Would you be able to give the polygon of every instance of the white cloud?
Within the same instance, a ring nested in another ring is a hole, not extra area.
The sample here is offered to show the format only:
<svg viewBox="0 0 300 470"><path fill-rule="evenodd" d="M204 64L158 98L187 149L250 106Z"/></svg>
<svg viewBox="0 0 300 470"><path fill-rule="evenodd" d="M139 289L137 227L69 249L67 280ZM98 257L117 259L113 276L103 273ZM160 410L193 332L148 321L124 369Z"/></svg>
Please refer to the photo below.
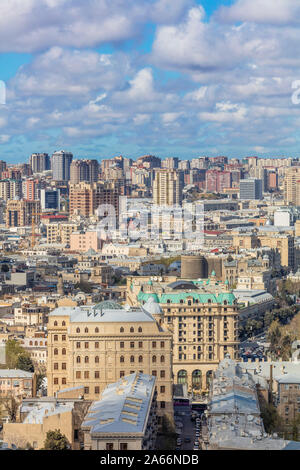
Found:
<svg viewBox="0 0 300 470"><path fill-rule="evenodd" d="M83 48L90 47L109 42L117 42L137 37L143 33L143 26L152 20L160 24L167 24L177 21L191 4L191 0L140 0L120 0L116 1L102 0L10 0L0 2L0 51L30 52L43 50L54 46Z"/></svg>
<svg viewBox="0 0 300 470"><path fill-rule="evenodd" d="M229 7L223 6L218 10L215 16L219 21L230 22L253 22L263 24L283 25L300 24L300 7L299 0L239 0Z"/></svg>

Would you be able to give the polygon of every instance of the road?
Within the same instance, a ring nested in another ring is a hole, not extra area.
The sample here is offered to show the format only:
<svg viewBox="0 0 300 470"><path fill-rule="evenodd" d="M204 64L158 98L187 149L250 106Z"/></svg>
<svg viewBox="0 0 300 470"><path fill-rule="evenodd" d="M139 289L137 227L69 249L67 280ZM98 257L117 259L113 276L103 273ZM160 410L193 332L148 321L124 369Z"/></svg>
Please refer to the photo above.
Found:
<svg viewBox="0 0 300 470"><path fill-rule="evenodd" d="M176 406L175 411L177 413L184 413L184 415L175 416L175 420L179 419L182 423L183 424L182 433L180 437L182 440L182 445L180 446L181 450L193 450L195 439L195 435L196 431L195 427L196 425L195 421L191 421L191 410L187 407L182 407ZM190 438L191 442L188 443L183 441L186 438Z"/></svg>

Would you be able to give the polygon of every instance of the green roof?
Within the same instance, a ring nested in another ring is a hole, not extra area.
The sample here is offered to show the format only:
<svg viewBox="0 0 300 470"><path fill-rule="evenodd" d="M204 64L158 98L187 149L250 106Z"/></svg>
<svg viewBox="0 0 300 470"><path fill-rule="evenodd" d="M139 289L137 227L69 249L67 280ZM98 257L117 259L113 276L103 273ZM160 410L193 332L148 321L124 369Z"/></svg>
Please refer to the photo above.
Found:
<svg viewBox="0 0 300 470"><path fill-rule="evenodd" d="M214 304L223 304L227 300L228 305L232 305L236 299L233 293L222 293L217 295L210 293L186 292L168 293L164 293L159 296L157 294L149 293L145 293L140 291L137 297L139 302L146 302L152 296L155 300L155 301L161 304L165 304L169 302L175 304L180 304L181 300L185 303L188 298L192 299L193 302L197 301L201 304L206 304L210 301Z"/></svg>

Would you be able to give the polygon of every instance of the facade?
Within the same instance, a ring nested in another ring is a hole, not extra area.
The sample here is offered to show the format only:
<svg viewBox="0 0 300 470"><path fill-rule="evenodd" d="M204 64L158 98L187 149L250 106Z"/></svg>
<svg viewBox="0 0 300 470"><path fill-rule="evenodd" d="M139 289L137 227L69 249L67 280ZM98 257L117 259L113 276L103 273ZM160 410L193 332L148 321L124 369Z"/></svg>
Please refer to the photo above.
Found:
<svg viewBox="0 0 300 470"><path fill-rule="evenodd" d="M40 220L41 205L39 200L30 201L22 200L11 200L7 202L6 215L6 227L15 227L30 226L34 221L34 224L39 224Z"/></svg>
<svg viewBox="0 0 300 470"><path fill-rule="evenodd" d="M262 199L262 190L263 192L262 180L253 178L248 178L250 179L241 180L240 183L240 199L243 200L258 200Z"/></svg>
<svg viewBox="0 0 300 470"><path fill-rule="evenodd" d="M278 385L278 400L277 409L279 414L283 419L285 424L292 424L295 420L299 419L300 413L300 375L286 374L276 378Z"/></svg>
<svg viewBox="0 0 300 470"><path fill-rule="evenodd" d="M41 206L42 210L59 210L60 208L60 193L59 189L55 190L47 189L42 189L41 192Z"/></svg>
<svg viewBox="0 0 300 470"><path fill-rule="evenodd" d="M84 385L84 394L87 399L98 400L102 392L106 386L129 374L139 371L157 377L158 409L158 414L172 414L172 336L170 332L156 321L153 316L143 309L124 309L117 304L104 303L92 306L84 306L75 308L61 307L50 313L48 327L48 366L47 370L48 386L48 394L52 395L62 388Z"/></svg>
<svg viewBox="0 0 300 470"><path fill-rule="evenodd" d="M173 340L173 369L174 383L187 384L189 390L196 392L207 391L212 373L218 366L219 362L229 353L234 357L238 358L238 326L239 318L237 302L234 295L228 290L227 286L218 282L213 276L208 280L196 281L178 280L169 283L167 278L156 278L156 281L148 277L127 277L127 302L133 305L141 304L155 316L155 310L160 315L160 308L163 313L163 325L172 332Z"/></svg>
<svg viewBox="0 0 300 470"><path fill-rule="evenodd" d="M99 165L97 160L73 160L70 167L70 183L74 184L78 184L82 181L91 182L96 182L98 179Z"/></svg>
<svg viewBox="0 0 300 470"><path fill-rule="evenodd" d="M70 184L70 204L69 211L70 215L76 214L88 217L95 215L95 213L99 206L108 205L112 205L118 217L119 210L119 200L120 192L117 186L112 183L96 183L98 182L90 183L82 182L77 184Z"/></svg>
<svg viewBox="0 0 300 470"><path fill-rule="evenodd" d="M157 415L156 417L157 406L155 386L156 381L155 377L137 372L124 377L115 383L108 385L102 393L100 400L93 402L85 419L82 425L82 429L84 432L84 450L120 450L124 451L131 450L153 450L156 439L157 423Z"/></svg>
<svg viewBox="0 0 300 470"><path fill-rule="evenodd" d="M35 378L33 373L15 369L0 369L0 398L4 398L13 396L17 399L25 398L35 396Z"/></svg>
<svg viewBox="0 0 300 470"><path fill-rule="evenodd" d="M22 180L18 179L6 179L0 181L0 198L4 200L5 201L16 199L21 199L23 194L22 189Z"/></svg>

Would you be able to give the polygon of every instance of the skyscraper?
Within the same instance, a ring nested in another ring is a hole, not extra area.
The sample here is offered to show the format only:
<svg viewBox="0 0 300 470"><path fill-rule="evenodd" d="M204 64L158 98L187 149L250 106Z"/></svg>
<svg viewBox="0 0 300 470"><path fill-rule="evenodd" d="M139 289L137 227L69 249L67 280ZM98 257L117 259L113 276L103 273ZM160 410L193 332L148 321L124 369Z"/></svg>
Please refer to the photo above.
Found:
<svg viewBox="0 0 300 470"><path fill-rule="evenodd" d="M153 199L155 204L160 206L181 204L182 198L182 183L181 172L174 170L164 169L160 169L155 171L155 177L153 185Z"/></svg>
<svg viewBox="0 0 300 470"><path fill-rule="evenodd" d="M70 169L71 163L73 159L73 154L62 150L63 151L58 151L53 153L51 160L51 166L53 173L53 180L60 181L69 181L70 179Z"/></svg>
<svg viewBox="0 0 300 470"><path fill-rule="evenodd" d="M30 163L29 161L33 173L40 173L51 169L50 156L46 153L35 153L30 156Z"/></svg>

